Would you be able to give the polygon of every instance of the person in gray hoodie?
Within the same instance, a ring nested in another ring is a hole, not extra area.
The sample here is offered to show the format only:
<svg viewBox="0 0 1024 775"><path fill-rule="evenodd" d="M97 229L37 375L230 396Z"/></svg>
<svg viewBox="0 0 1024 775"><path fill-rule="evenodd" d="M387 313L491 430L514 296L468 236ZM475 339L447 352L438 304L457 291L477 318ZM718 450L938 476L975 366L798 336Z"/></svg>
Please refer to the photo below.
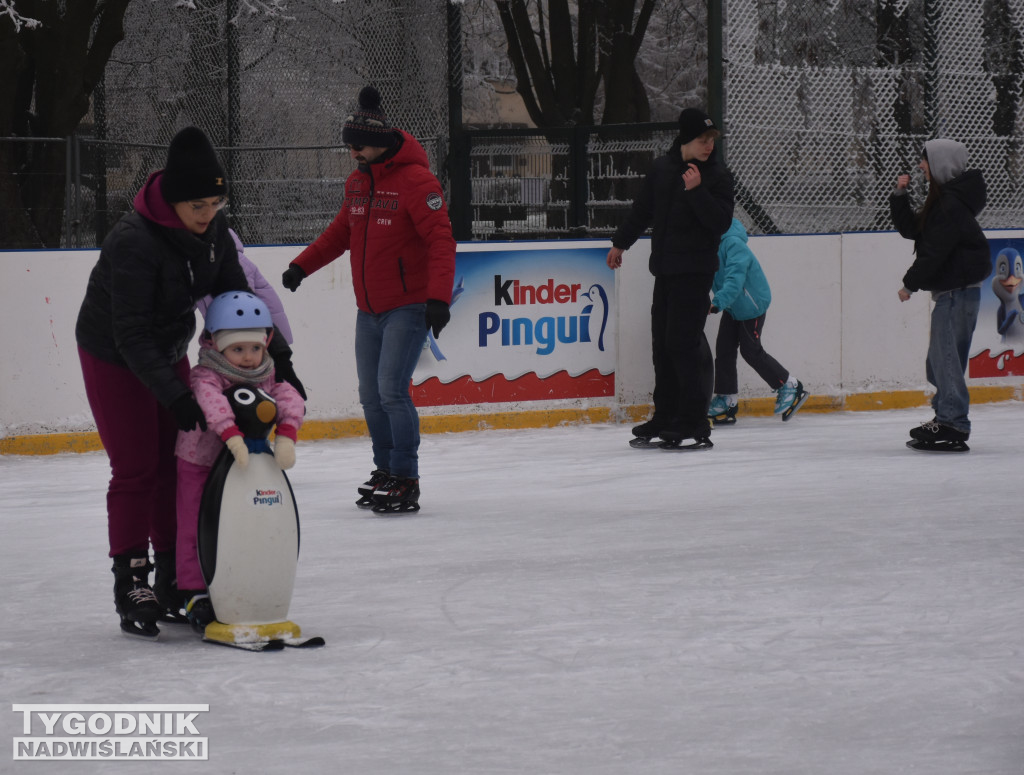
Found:
<svg viewBox="0 0 1024 775"><path fill-rule="evenodd" d="M909 174L897 176L896 189L890 197L890 210L895 225L902 237L913 240L915 257L898 292L901 301L906 301L918 290L931 291L933 304L926 368L926 379L937 388L931 402L935 418L910 430L911 445L919 448L965 450L971 427L968 415L970 399L965 377L971 343L978 316L981 284L991 271L991 253L976 216L986 205L986 186L981 170L967 168L968 158L967 149L962 143L949 139L934 139L926 142L919 165L929 184L927 197L919 210L912 210L908 197Z"/></svg>

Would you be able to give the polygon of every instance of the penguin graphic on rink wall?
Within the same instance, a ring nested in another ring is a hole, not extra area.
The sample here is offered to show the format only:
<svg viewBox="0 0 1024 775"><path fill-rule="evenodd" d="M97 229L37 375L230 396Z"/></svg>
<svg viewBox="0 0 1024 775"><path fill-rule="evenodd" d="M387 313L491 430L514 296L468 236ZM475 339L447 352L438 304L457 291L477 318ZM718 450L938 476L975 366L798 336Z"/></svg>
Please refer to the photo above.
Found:
<svg viewBox="0 0 1024 775"><path fill-rule="evenodd" d="M217 620L207 625L203 639L251 650L271 650L288 646L323 646L323 638L302 638L299 626L287 619L294 584L299 548L300 532L298 514L290 482L276 461L267 439L278 412L273 398L258 386L239 384L224 390L250 455L246 467L239 466L226 446L214 464L204 489L200 506L198 536L199 561Z"/></svg>

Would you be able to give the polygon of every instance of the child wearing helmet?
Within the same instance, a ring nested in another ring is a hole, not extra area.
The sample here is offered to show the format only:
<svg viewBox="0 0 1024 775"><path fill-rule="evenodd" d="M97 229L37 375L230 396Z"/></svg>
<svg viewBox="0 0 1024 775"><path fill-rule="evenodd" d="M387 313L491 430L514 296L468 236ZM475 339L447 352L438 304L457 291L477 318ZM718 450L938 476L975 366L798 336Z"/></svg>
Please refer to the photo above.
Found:
<svg viewBox="0 0 1024 775"><path fill-rule="evenodd" d="M197 552L198 513L204 487L211 469L222 448L226 445L240 468L247 466L249 454L224 391L233 385L244 383L261 388L276 401L278 409L274 457L283 471L295 464L295 443L305 410L303 398L290 383L275 381L274 362L265 349L273 332L270 310L266 304L251 293L236 291L219 295L211 302L206 315L206 326L201 339L198 363L190 372L190 385L207 422L208 430L181 431L174 451L177 457L177 579L190 624L200 634L215 616L205 589Z"/></svg>

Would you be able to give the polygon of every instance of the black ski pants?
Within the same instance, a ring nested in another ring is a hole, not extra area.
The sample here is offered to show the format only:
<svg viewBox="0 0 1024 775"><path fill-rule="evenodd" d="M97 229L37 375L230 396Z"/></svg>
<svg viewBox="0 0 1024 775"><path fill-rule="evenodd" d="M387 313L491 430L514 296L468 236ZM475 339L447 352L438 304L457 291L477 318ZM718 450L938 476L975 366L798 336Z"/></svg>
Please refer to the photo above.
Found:
<svg viewBox="0 0 1024 775"><path fill-rule="evenodd" d="M761 341L761 335L765 320L765 314L750 320L738 321L727 312L723 311L716 341L715 364L715 393L726 395L738 393L737 358L737 349L747 364L775 391L788 380L789 372L764 350Z"/></svg>
<svg viewBox="0 0 1024 775"><path fill-rule="evenodd" d="M666 421L678 422L685 432L708 427L707 410L712 396L714 365L711 350L703 331L710 306L709 296L714 274L691 273L670 276L656 276L652 307L652 338L655 385L653 398L656 416Z"/></svg>

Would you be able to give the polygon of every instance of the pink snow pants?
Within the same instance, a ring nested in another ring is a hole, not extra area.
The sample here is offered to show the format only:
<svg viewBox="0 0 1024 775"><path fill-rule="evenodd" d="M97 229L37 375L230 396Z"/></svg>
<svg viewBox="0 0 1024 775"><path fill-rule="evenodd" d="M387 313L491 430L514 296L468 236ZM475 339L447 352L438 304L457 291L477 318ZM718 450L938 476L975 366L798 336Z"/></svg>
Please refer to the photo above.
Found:
<svg viewBox="0 0 1024 775"><path fill-rule="evenodd" d="M174 415L159 403L154 395L127 367L103 361L78 348L87 397L101 441L109 458L111 473L107 496L109 557L125 553L146 554L151 546L155 552L174 549L176 529L176 468L174 451L178 430ZM173 366L184 384L188 384L189 363L186 357Z"/></svg>
<svg viewBox="0 0 1024 775"><path fill-rule="evenodd" d="M176 548L177 582L179 590L199 591L207 588L201 572L197 548L198 517L202 495L211 467L198 465L180 458L177 461L177 533Z"/></svg>

